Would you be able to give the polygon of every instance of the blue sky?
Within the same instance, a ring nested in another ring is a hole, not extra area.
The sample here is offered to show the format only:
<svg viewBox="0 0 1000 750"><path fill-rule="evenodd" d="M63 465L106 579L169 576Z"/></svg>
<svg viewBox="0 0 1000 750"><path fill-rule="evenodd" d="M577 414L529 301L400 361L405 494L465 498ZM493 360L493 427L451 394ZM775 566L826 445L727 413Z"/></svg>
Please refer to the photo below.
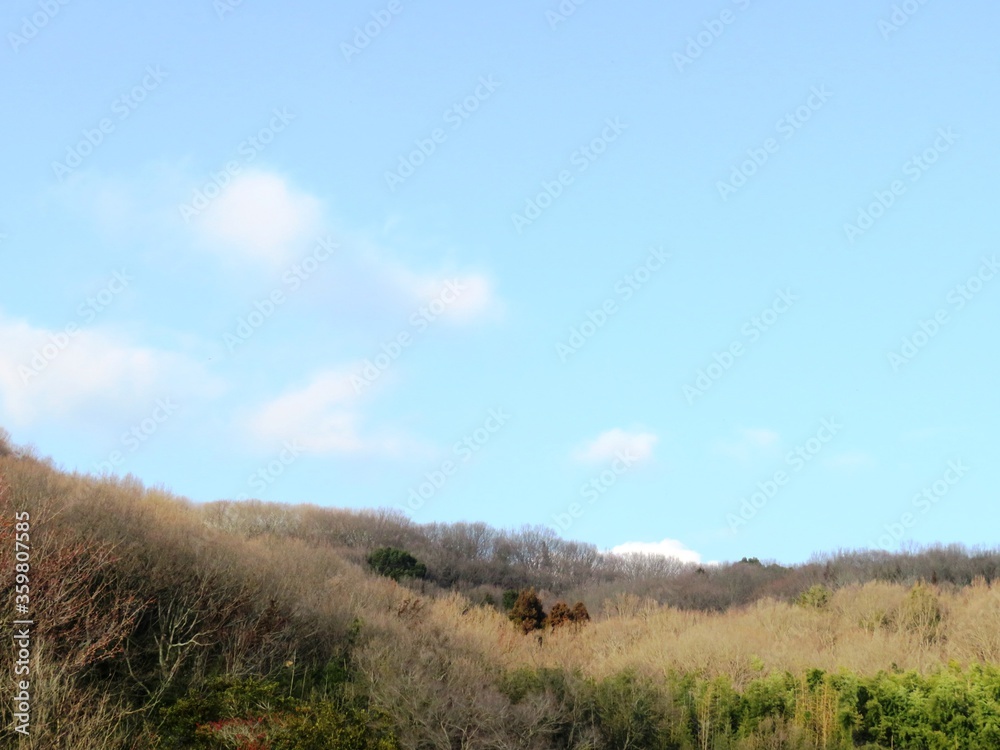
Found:
<svg viewBox="0 0 1000 750"><path fill-rule="evenodd" d="M419 521L481 520L501 527L542 524L605 549L625 544L707 561L754 556L795 563L821 550L943 542L995 545L999 405L995 380L1000 284L995 200L999 162L995 4L938 2L805 4L757 2L528 3L300 2L181 0L164 6L50 1L9 3L3 17L6 120L0 207L0 425L68 470L135 475L198 501L241 497L357 508L393 506Z"/></svg>

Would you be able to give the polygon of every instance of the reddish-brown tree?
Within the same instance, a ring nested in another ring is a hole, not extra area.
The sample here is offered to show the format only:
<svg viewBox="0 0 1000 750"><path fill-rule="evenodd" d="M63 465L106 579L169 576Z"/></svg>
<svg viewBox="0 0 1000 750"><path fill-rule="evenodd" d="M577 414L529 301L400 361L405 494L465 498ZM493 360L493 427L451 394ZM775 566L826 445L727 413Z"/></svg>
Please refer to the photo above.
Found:
<svg viewBox="0 0 1000 750"><path fill-rule="evenodd" d="M543 607L534 588L530 588L521 592L510 612L509 618L521 628L522 632L526 634L534 630L539 630L545 627L546 617Z"/></svg>
<svg viewBox="0 0 1000 750"><path fill-rule="evenodd" d="M548 617L548 622L553 631L559 627L571 623L573 619L573 611L565 602L559 601L553 605Z"/></svg>

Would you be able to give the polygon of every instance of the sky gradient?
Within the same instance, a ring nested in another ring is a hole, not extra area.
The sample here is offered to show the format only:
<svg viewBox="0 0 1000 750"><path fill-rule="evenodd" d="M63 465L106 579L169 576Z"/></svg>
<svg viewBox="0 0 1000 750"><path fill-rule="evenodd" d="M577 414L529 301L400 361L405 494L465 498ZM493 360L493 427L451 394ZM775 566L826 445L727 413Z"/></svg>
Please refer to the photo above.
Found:
<svg viewBox="0 0 1000 750"><path fill-rule="evenodd" d="M988 2L698 3L514 2L495 4L364 2L279 4L255 0L182 0L165 6L17 0L4 13L3 85L7 107L0 205L0 424L67 470L135 475L197 501L244 497L354 508L395 507L419 522L477 520L504 527L541 524L604 549L626 544L705 561L757 557L795 563L824 550L934 543L996 544L1000 400L996 392L1000 279L995 221L1000 158L996 5Z"/></svg>

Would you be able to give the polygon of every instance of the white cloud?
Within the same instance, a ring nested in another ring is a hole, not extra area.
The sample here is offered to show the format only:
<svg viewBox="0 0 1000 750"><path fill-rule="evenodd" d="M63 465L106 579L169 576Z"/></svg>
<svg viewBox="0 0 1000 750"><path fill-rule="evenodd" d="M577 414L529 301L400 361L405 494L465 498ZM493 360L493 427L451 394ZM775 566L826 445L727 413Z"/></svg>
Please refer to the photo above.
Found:
<svg viewBox="0 0 1000 750"><path fill-rule="evenodd" d="M504 312L504 305L496 293L494 281L487 272L458 267L452 260L444 260L435 267L415 269L387 250L384 237L380 240L365 232L341 232L345 247L346 272L353 282L351 292L379 300L383 307L388 304L395 308L394 315L406 316L433 302L441 320L464 324L486 318L500 319ZM440 242L430 241L415 244L413 240L395 239L401 248L424 257L435 254L451 254L440 248Z"/></svg>
<svg viewBox="0 0 1000 750"><path fill-rule="evenodd" d="M613 460L619 452L631 456L636 462L641 463L651 458L654 447L659 440L658 436L650 432L629 432L618 428L614 428L603 433L583 447L575 452L575 458L579 461L590 463L603 463Z"/></svg>
<svg viewBox="0 0 1000 750"><path fill-rule="evenodd" d="M386 237L388 231L403 220L397 215L388 218L382 232L351 231L327 220L328 207L319 197L299 189L283 175L258 169L244 170L192 217L188 226L178 209L177 196L185 196L181 205L190 207L195 186L203 190L204 175L193 179L189 165L154 164L132 180L83 170L53 191L53 195L74 212L84 217L112 240L141 240L144 247L159 243L161 260L169 249L171 259L186 243L189 253L209 253L270 274L289 267L311 251L319 237L334 235L340 247L330 263L322 291L327 304L338 307L338 313L369 322L405 320L421 307L432 304L441 309L434 319L461 324L502 317L505 309L489 273L460 267L447 260L418 271L400 260L385 245L401 244L414 252L414 240ZM440 253L440 242L424 241L415 247L421 258ZM451 284L461 291L454 295Z"/></svg>
<svg viewBox="0 0 1000 750"><path fill-rule="evenodd" d="M293 263L317 236L331 231L323 219L324 205L317 197L296 189L283 177L273 173L256 170L239 174L194 222L203 244L230 257L277 265ZM427 305L435 305L435 319L464 323L490 316L498 318L504 309L495 292L492 279L484 273L459 270L448 266L429 271L417 271L393 257L371 236L362 232L349 232L337 229L341 247L335 258L337 297L341 299L376 300L378 306L398 309L398 314L405 317ZM390 218L389 225L399 220Z"/></svg>
<svg viewBox="0 0 1000 750"><path fill-rule="evenodd" d="M373 453L395 455L414 448L422 449L407 438L394 435L371 437L362 435L360 427L362 422L361 403L365 396L356 393L350 377L358 371L358 367L341 370L328 370L315 375L307 384L290 390L257 408L244 422L249 434L261 443L272 444L295 440L308 453L324 455Z"/></svg>
<svg viewBox="0 0 1000 750"><path fill-rule="evenodd" d="M688 548L680 541L668 538L658 542L627 542L610 549L613 554L623 555L634 553L641 553L678 559L683 562L698 563L702 562L701 554Z"/></svg>
<svg viewBox="0 0 1000 750"><path fill-rule="evenodd" d="M408 306L415 310L418 306L434 305L442 319L463 323L489 315L498 316L504 308L495 295L491 278L481 273L447 275L443 272L431 275L418 275L398 266L393 270L392 277L402 296L408 297Z"/></svg>
<svg viewBox="0 0 1000 750"><path fill-rule="evenodd" d="M214 395L224 390L221 381L205 373L201 366L184 355L132 344L108 331L98 328L75 329L75 333L37 328L24 321L0 317L0 400L5 418L18 425L27 425L48 420L63 422L79 419L116 418L148 408L158 398Z"/></svg>
<svg viewBox="0 0 1000 750"><path fill-rule="evenodd" d="M451 304L446 314L455 319L465 321L492 313L499 314L503 312L503 306L495 295L491 279L483 274L473 274L455 279L463 289L455 303Z"/></svg>
<svg viewBox="0 0 1000 750"><path fill-rule="evenodd" d="M288 263L301 252L301 246L315 239L322 229L320 201L313 196L291 188L283 177L275 174L254 170L237 175L194 221L204 241L212 247L221 249L233 257L274 264Z"/></svg>
<svg viewBox="0 0 1000 750"><path fill-rule="evenodd" d="M735 459L746 464L759 455L769 455L775 453L780 444L780 435L775 431L763 428L742 428L737 431L737 438L720 440L714 445L715 452Z"/></svg>

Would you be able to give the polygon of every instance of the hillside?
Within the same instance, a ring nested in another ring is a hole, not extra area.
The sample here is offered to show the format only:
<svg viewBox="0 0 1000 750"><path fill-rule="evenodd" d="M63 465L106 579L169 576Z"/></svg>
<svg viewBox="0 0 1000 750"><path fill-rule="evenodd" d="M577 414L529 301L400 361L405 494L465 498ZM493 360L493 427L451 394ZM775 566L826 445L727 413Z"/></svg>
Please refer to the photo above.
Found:
<svg viewBox="0 0 1000 750"><path fill-rule="evenodd" d="M10 701L4 701L4 746L27 748L505 748L702 748L1000 747L1000 553L951 547L900 554L842 552L790 567L755 560L701 568L643 556L619 558L533 528L502 532L481 524L417 525L394 513L223 501L200 506L133 480L72 475L5 442L0 447L0 515L5 541L0 552L5 613L15 612L15 534L30 532L30 734L17 735ZM584 603L591 621L523 632L504 611L504 592L535 588L550 615L559 601ZM427 567L425 577L394 580L375 574L365 560L375 550L388 547L406 550ZM14 686L16 664L8 647L0 657L1 684ZM0 627L8 644L15 628L9 615Z"/></svg>

